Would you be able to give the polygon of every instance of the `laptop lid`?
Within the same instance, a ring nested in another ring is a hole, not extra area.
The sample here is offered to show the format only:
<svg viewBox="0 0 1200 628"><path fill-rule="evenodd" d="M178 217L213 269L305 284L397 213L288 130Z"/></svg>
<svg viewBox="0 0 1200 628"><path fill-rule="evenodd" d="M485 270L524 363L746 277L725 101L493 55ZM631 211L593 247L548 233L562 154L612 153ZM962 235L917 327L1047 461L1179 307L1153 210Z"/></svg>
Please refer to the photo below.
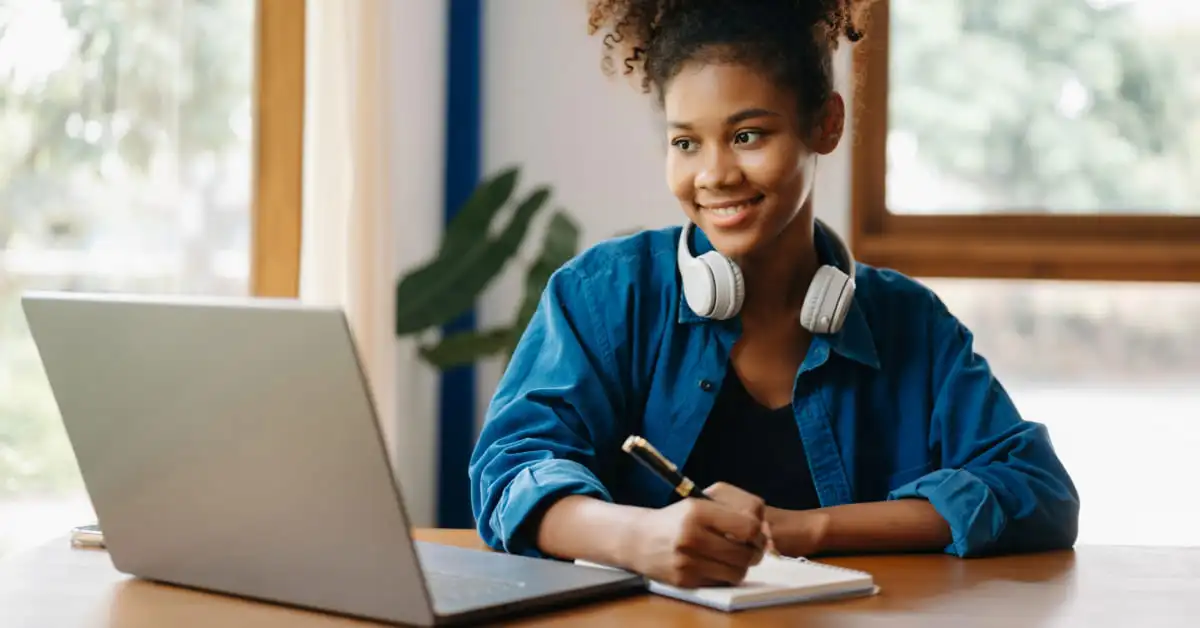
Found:
<svg viewBox="0 0 1200 628"><path fill-rule="evenodd" d="M434 624L434 613L410 535L408 523L343 311L280 300L186 298L34 293L23 297L24 310L116 569L148 579L345 614L418 625Z"/></svg>

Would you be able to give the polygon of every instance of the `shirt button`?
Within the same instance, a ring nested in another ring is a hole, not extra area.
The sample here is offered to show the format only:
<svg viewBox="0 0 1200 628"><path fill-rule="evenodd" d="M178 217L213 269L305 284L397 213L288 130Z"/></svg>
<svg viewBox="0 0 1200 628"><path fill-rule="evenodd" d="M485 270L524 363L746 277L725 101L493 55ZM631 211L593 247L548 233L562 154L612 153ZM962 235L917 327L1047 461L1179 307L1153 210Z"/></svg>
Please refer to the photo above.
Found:
<svg viewBox="0 0 1200 628"><path fill-rule="evenodd" d="M710 381L706 379L699 380L699 386L703 391L708 392L712 391L714 385Z"/></svg>

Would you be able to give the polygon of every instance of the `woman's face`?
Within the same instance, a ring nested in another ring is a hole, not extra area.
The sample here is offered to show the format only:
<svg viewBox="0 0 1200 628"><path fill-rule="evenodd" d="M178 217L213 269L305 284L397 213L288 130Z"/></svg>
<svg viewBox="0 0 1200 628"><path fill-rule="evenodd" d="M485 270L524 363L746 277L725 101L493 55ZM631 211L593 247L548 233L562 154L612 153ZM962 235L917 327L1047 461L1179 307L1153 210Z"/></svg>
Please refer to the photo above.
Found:
<svg viewBox="0 0 1200 628"><path fill-rule="evenodd" d="M669 143L666 164L667 182L688 217L703 230L718 251L734 259L752 256L773 242L793 221L807 201L811 188L815 158L806 141L812 132L802 127L795 94L776 86L769 78L746 66L732 63L693 63L684 67L667 85L662 95Z"/></svg>

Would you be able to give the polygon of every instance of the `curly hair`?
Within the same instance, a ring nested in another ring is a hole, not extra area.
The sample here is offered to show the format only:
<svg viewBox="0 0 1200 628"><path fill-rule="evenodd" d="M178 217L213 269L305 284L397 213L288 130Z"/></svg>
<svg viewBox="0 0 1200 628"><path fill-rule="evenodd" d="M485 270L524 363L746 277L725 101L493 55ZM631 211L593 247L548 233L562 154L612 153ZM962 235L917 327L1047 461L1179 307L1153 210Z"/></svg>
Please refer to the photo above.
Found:
<svg viewBox="0 0 1200 628"><path fill-rule="evenodd" d="M588 35L604 32L602 66L605 74L613 74L617 56L621 57L625 75L640 75L643 92L655 91L661 101L664 87L685 64L692 61L744 63L768 74L772 79L794 91L805 118L822 107L833 91L832 55L844 35L852 44L864 37L863 23L865 10L873 0L589 0Z"/></svg>

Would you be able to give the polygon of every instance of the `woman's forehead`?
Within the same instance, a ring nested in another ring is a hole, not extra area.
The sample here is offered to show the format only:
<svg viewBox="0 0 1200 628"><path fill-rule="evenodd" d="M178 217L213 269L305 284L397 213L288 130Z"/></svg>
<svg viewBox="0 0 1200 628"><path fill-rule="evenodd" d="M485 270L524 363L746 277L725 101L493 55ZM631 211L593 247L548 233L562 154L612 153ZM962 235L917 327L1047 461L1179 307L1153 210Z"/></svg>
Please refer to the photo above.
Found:
<svg viewBox="0 0 1200 628"><path fill-rule="evenodd" d="M792 114L796 108L795 96L788 90L781 87L767 75L747 65L730 62L715 63L692 63L684 66L666 86L663 101L664 111L670 123L688 125L704 122L729 121L740 113L751 110L759 110L784 115Z"/></svg>

